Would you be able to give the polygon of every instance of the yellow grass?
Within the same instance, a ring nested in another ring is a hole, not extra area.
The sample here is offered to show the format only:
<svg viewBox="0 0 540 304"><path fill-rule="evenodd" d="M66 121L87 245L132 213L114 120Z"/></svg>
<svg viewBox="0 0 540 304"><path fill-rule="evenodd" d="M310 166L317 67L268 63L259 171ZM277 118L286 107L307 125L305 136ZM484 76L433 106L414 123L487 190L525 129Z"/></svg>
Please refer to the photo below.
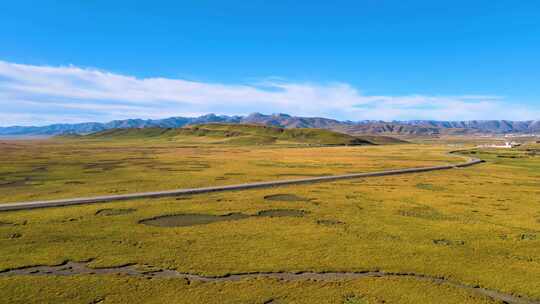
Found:
<svg viewBox="0 0 540 304"><path fill-rule="evenodd" d="M79 261L92 259L91 267L106 267L130 263L211 276L257 272L351 272L371 270L413 273L447 278L452 281L540 299L540 158L527 149L538 149L532 145L518 151L496 150L477 152L474 156L486 159L488 163L463 169L299 186L199 195L179 200L171 198L0 213L0 270L33 265L56 265L68 260ZM146 178L136 190L149 189L161 179L166 184L164 188L275 179L277 174L331 174L419 166L461 160L443 154L450 148L443 145L415 145L368 147L313 148L257 147L209 147L183 148L175 146L144 148L155 152L146 154L119 145L106 148L96 143L80 146L59 142L47 142L38 147L34 144L20 143L19 150L2 153L3 164L11 163L10 171L25 170L40 163L49 166L44 188L10 189L3 201L48 197L64 197L123 186L124 178ZM412 278L368 278L330 282L324 281L280 281L272 279L253 279L236 282L206 283L193 281L188 285L184 279L149 279L110 275L83 275L67 277L28 276L0 277L0 289L9 303L55 303L66 302L87 303L101 299L108 303L132 302L165 303L264 303L273 299L277 303L427 303L495 303L466 290ZM102 182L95 176L76 175L76 179L88 183L76 186L85 190L62 186L80 167L84 156L93 159L131 157L150 154L156 162L170 163L198 156L211 167L187 175L149 170L136 177L121 167L98 175L111 178ZM253 215L271 209L305 210L305 217L256 217L188 227L159 227L140 224L141 220L163 215L191 213L221 215L236 212ZM305 199L296 201L267 200L265 195L292 194ZM95 213L104 208L136 210L130 213L106 216ZM73 159L73 165L52 164ZM47 181L56 175L58 185ZM226 180L214 180L218 176L231 176ZM59 174L72 166L72 173ZM246 175L225 175L225 173L242 173Z"/></svg>
<svg viewBox="0 0 540 304"><path fill-rule="evenodd" d="M414 145L336 147L236 146L180 143L171 143L160 141L96 141L51 140L47 141L25 142L6 141L0 144L0 189L3 194L0 198L0 203L21 201L66 198L93 195L116 194L243 183L248 182L298 178L312 176L374 171L397 168L416 167L464 161L454 156L443 155L449 147Z"/></svg>

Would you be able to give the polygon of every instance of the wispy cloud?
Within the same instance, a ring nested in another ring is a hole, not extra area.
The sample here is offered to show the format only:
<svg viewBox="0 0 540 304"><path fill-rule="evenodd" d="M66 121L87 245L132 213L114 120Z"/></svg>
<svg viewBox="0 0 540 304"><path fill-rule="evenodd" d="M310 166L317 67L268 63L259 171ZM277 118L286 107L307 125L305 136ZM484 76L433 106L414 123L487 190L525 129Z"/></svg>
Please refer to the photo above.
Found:
<svg viewBox="0 0 540 304"><path fill-rule="evenodd" d="M469 95L459 96L428 96L424 95L386 96L365 95L351 85L344 83L315 84L311 83L296 83L273 79L258 83L233 85L190 81L164 78L139 78L93 69L72 66L58 67L25 65L0 61L0 125L23 124L43 125L54 122L99 121L128 118L156 118L180 115L189 116L213 112L221 114L245 114L256 111L267 113L283 112L303 116L321 116L352 120L373 119L391 120L396 119L435 119L444 120L489 119L533 119L540 116L538 109L528 109L513 106L509 107L504 98L497 96Z"/></svg>

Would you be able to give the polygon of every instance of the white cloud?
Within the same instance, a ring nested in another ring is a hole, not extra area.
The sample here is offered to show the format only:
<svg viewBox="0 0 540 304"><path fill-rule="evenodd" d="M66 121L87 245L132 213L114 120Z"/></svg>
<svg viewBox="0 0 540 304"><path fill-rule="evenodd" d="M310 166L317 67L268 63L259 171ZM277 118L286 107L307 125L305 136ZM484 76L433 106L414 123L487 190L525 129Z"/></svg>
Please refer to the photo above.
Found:
<svg viewBox="0 0 540 304"><path fill-rule="evenodd" d="M441 120L492 119L503 118L521 120L540 116L538 110L534 112L526 109L513 107L509 110L503 98L496 96L466 95L462 96L431 96L419 95L397 96L381 96L365 95L351 85L344 83L314 84L310 83L293 83L280 80L270 80L262 83L231 85L162 78L138 78L92 69L79 68L74 66L58 67L24 65L0 61L0 125L8 125L16 123L41 125L53 122L94 121L104 121L127 118L153 118L175 116L189 116L213 112L221 114L244 114L257 111L265 113L281 112L304 116L321 116L352 120L373 119L389 120L398 119L437 119Z"/></svg>

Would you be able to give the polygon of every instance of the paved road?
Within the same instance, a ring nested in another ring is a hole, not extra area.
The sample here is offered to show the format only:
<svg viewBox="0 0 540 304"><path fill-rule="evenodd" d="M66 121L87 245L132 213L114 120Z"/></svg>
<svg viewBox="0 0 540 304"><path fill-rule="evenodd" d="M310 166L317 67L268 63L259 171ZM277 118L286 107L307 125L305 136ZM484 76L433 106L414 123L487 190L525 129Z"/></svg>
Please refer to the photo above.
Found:
<svg viewBox="0 0 540 304"><path fill-rule="evenodd" d="M453 165L434 166L430 167L403 169L365 173L339 175L275 181L250 183L234 185L172 190L166 191L147 192L128 194L65 199L41 201L22 202L12 203L0 204L0 211L4 211L23 210L41 208L100 203L105 202L135 199L199 194L204 193L261 188L310 183L323 182L347 179L373 177L404 174L443 170L466 167L481 163L484 161L474 158L464 163Z"/></svg>

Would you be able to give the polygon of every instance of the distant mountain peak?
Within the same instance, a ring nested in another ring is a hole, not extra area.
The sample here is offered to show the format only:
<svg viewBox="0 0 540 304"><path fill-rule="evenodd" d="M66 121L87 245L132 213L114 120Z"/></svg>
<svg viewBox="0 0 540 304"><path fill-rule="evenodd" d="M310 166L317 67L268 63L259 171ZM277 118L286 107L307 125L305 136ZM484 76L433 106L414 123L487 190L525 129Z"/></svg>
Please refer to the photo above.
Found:
<svg viewBox="0 0 540 304"><path fill-rule="evenodd" d="M41 127L29 126L0 127L0 136L48 136L64 134L87 134L111 129L124 128L141 128L152 127L177 128L189 125L212 123L227 123L236 124L241 123L256 124L286 128L314 128L327 129L352 134L389 134L400 135L404 134L417 135L458 134L487 133L503 134L510 133L540 133L540 120L528 121L486 120L454 121L419 120L385 122L380 120L346 121L340 121L333 119L318 117L298 117L283 113L274 113L269 116L255 111L247 116L230 116L211 113L197 117L171 117L163 119L136 119L116 120L105 123L94 122L71 124L55 124Z"/></svg>
<svg viewBox="0 0 540 304"><path fill-rule="evenodd" d="M288 114L282 113L274 113L270 116L284 118L291 118L292 116ZM261 114L261 115L265 116L262 114Z"/></svg>

